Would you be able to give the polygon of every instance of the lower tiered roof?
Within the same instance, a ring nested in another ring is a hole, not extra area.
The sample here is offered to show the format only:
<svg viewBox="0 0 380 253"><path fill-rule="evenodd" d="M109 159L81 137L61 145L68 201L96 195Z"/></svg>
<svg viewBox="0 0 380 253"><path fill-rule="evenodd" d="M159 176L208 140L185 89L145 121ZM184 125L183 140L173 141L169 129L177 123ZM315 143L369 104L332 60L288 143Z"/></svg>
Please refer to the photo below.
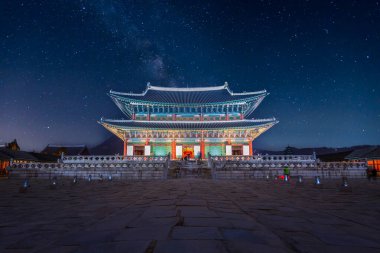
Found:
<svg viewBox="0 0 380 253"><path fill-rule="evenodd" d="M240 120L218 121L149 121L127 120L116 120L102 119L99 123L106 127L106 125L112 126L116 128L125 129L142 129L147 130L151 129L174 130L202 130L225 129L232 129L253 128L262 126L266 125L273 125L279 122L274 118L269 119L250 119Z"/></svg>

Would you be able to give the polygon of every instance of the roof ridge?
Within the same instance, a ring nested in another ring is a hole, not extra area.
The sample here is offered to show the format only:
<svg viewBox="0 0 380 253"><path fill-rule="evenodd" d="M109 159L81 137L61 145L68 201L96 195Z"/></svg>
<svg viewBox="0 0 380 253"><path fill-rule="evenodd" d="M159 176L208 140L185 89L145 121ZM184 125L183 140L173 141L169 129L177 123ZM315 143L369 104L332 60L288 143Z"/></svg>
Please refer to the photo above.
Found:
<svg viewBox="0 0 380 253"><path fill-rule="evenodd" d="M87 146L85 144L69 145L52 144L51 144L48 144L47 147L83 147Z"/></svg>
<svg viewBox="0 0 380 253"><path fill-rule="evenodd" d="M137 122L150 123L148 122L155 123L201 123L213 123L218 122L222 123L235 122L267 122L276 121L276 118L274 117L271 118L255 119L231 120L227 120L209 121L177 121L169 120L157 121L149 120L151 121L141 120L127 120L119 119L121 120L115 119L103 119L98 123L107 123L107 121L111 123L133 122Z"/></svg>
<svg viewBox="0 0 380 253"><path fill-rule="evenodd" d="M170 87L156 86L148 85L147 88L151 90L168 91L172 91L187 92L204 91L208 91L221 90L226 88L226 85L217 86L199 87L186 88L184 87Z"/></svg>

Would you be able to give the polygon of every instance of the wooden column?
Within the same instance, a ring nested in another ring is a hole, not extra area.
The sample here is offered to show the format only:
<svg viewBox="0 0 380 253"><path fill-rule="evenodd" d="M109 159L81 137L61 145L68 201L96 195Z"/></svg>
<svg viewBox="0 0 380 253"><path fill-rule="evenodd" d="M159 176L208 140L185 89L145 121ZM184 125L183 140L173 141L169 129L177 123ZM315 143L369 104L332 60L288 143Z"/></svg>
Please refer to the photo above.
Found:
<svg viewBox="0 0 380 253"><path fill-rule="evenodd" d="M172 141L172 159L176 159L176 141L174 138Z"/></svg>
<svg viewBox="0 0 380 253"><path fill-rule="evenodd" d="M252 140L253 141L251 138L248 139L249 141L248 145L249 143L249 155L252 156L253 154Z"/></svg>
<svg viewBox="0 0 380 253"><path fill-rule="evenodd" d="M201 138L200 146L201 154L201 159L205 159L205 145L203 133L202 131Z"/></svg>
<svg viewBox="0 0 380 253"><path fill-rule="evenodd" d="M124 144L123 157L126 157L127 155L127 146L128 140L126 137L124 140Z"/></svg>
<svg viewBox="0 0 380 253"><path fill-rule="evenodd" d="M240 115L240 119L243 120L244 118L244 116L242 112Z"/></svg>
<svg viewBox="0 0 380 253"><path fill-rule="evenodd" d="M172 120L175 121L176 121L176 114L172 114Z"/></svg>

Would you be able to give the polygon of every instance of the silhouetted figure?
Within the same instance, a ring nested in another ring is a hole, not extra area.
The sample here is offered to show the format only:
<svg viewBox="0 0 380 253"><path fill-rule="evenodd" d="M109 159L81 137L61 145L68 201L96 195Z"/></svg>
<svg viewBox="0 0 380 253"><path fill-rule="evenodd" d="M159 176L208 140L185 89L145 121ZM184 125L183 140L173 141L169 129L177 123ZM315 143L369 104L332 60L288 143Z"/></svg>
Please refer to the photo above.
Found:
<svg viewBox="0 0 380 253"><path fill-rule="evenodd" d="M374 167L372 170L372 179L375 180L376 180L377 176L377 171Z"/></svg>
<svg viewBox="0 0 380 253"><path fill-rule="evenodd" d="M367 167L366 172L367 177L368 181L371 181L372 173L372 169L369 167Z"/></svg>

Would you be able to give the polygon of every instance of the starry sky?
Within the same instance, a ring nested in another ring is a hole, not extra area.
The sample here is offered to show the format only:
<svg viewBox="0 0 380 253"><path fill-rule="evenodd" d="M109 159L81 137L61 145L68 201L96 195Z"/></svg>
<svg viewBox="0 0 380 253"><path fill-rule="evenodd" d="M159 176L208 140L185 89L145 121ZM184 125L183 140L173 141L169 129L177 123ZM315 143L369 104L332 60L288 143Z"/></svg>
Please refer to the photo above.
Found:
<svg viewBox="0 0 380 253"><path fill-rule="evenodd" d="M17 139L23 149L40 151L46 144L88 144L91 148L112 135L96 122L103 116L109 118L120 118L124 116L107 95L108 90L142 92L149 81L153 85L181 87L222 85L226 80L234 92L261 90L265 89L271 93L253 114L255 118L275 117L281 122L254 141L255 148L282 149L288 145L300 147L339 147L364 144L380 144L380 1L325 1L321 0L309 1L162 1L82 0L28 1L6 0L0 3L0 143Z"/></svg>

